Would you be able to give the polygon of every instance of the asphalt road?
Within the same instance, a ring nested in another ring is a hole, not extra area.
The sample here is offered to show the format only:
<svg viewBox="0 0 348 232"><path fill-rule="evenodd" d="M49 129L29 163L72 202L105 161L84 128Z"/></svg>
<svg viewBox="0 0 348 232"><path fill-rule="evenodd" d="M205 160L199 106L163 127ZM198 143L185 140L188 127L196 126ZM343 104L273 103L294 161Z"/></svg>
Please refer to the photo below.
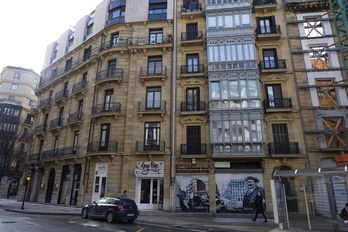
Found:
<svg viewBox="0 0 348 232"><path fill-rule="evenodd" d="M107 231L118 232L165 232L202 231L206 230L197 230L190 228L175 228L174 226L156 225L148 224L135 221L134 223L122 222L108 223L102 220L88 219L83 219L79 216L64 216L48 215L26 214L0 210L0 232L74 232L78 231L89 232Z"/></svg>

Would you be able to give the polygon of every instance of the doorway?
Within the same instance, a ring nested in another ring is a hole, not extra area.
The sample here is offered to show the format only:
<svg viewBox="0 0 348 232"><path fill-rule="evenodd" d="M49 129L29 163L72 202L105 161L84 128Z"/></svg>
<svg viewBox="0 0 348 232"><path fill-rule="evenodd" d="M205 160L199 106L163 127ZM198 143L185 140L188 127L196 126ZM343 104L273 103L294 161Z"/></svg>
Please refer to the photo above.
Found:
<svg viewBox="0 0 348 232"><path fill-rule="evenodd" d="M106 162L98 162L96 165L96 169L95 174L96 172L94 179L94 185L93 189L92 202L96 201L105 196L107 179L108 165L108 163Z"/></svg>
<svg viewBox="0 0 348 232"><path fill-rule="evenodd" d="M51 169L49 176L47 187L45 201L45 203L51 203L51 200L54 187L55 175L55 169Z"/></svg>
<svg viewBox="0 0 348 232"><path fill-rule="evenodd" d="M141 179L140 182L140 200L139 198L140 203L139 205L141 209L162 209L163 201L163 179L154 179L150 178L152 179Z"/></svg>

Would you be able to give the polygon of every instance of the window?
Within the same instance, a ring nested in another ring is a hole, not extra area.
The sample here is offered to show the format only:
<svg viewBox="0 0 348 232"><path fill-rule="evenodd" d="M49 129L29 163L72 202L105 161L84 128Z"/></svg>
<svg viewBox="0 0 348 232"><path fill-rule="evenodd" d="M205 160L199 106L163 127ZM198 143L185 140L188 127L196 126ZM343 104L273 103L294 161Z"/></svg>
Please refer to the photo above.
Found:
<svg viewBox="0 0 348 232"><path fill-rule="evenodd" d="M58 150L59 144L59 136L55 136L54 149L56 152Z"/></svg>
<svg viewBox="0 0 348 232"><path fill-rule="evenodd" d="M156 57L149 57L148 60L148 75L161 75L162 73L162 57L160 56Z"/></svg>
<svg viewBox="0 0 348 232"><path fill-rule="evenodd" d="M117 47L119 42L119 34L117 33L118 34L113 34L111 37L110 46L113 47Z"/></svg>
<svg viewBox="0 0 348 232"><path fill-rule="evenodd" d="M84 61L90 58L91 54L91 46L87 47L89 48L84 49L83 61Z"/></svg>
<svg viewBox="0 0 348 232"><path fill-rule="evenodd" d="M65 68L65 71L67 71L71 69L72 65L72 57L66 60Z"/></svg>
<svg viewBox="0 0 348 232"><path fill-rule="evenodd" d="M187 55L186 60L187 71L188 73L199 72L199 61L198 54L194 54L190 55Z"/></svg>
<svg viewBox="0 0 348 232"><path fill-rule="evenodd" d="M8 99L9 102L14 102L15 100L15 96L9 96Z"/></svg>
<svg viewBox="0 0 348 232"><path fill-rule="evenodd" d="M334 79L317 79L316 78L315 83L318 87L317 89L316 87L319 104L319 108L320 107L326 108L324 107L334 108L339 106L339 104L338 100L335 86L333 86L334 82Z"/></svg>
<svg viewBox="0 0 348 232"><path fill-rule="evenodd" d="M275 17L273 16L269 17L262 18L258 17L256 18L257 24L257 33L261 34L276 33L277 33L276 28L275 21Z"/></svg>
<svg viewBox="0 0 348 232"><path fill-rule="evenodd" d="M160 148L160 123L158 122L147 122L149 123L145 123L145 131L144 148L145 152L147 150L159 150Z"/></svg>
<svg viewBox="0 0 348 232"><path fill-rule="evenodd" d="M247 43L245 44L229 45L209 46L208 49L208 56L209 62L226 62L247 61L245 62L237 62L242 66L236 67L238 66L232 66L231 69L236 68L250 67L251 68L255 66L255 46L252 44ZM248 63L251 66L247 66ZM225 68L229 68L228 66Z"/></svg>
<svg viewBox="0 0 348 232"><path fill-rule="evenodd" d="M323 129L327 131L327 133L325 133L325 137L327 148L342 149L346 149L347 147L347 140L344 131L346 131L346 126L344 123L344 118L342 117L326 117L322 118L323 128Z"/></svg>
<svg viewBox="0 0 348 232"><path fill-rule="evenodd" d="M104 107L104 111L112 111L113 97L114 99L113 93L113 89L109 89L111 90L106 90L105 92Z"/></svg>
<svg viewBox="0 0 348 232"><path fill-rule="evenodd" d="M120 8L116 8L111 11L110 12L110 19L114 19L122 17L126 16L125 15L125 8L123 7L118 7Z"/></svg>
<svg viewBox="0 0 348 232"><path fill-rule="evenodd" d="M263 52L264 67L265 69L278 68L278 63L277 59L276 50L274 49L264 49Z"/></svg>
<svg viewBox="0 0 348 232"><path fill-rule="evenodd" d="M330 67L330 62L328 53L324 50L324 46L310 46L309 49L310 50L309 54L311 63L314 70L321 69L329 69Z"/></svg>
<svg viewBox="0 0 348 232"><path fill-rule="evenodd" d="M272 126L272 130L274 145L274 153L277 154L291 154L289 139L287 124L273 124Z"/></svg>
<svg viewBox="0 0 348 232"><path fill-rule="evenodd" d="M305 34L307 38L311 38L322 37L324 36L324 33L321 21L319 21L319 16L316 18L306 18L304 24Z"/></svg>
<svg viewBox="0 0 348 232"><path fill-rule="evenodd" d="M12 84L11 89L12 90L18 90L18 84Z"/></svg>
<svg viewBox="0 0 348 232"><path fill-rule="evenodd" d="M147 88L146 105L146 110L153 109L160 109L161 107L161 87L149 87Z"/></svg>
<svg viewBox="0 0 348 232"><path fill-rule="evenodd" d="M91 24L88 26L87 25L86 32L86 40L88 36L92 34L93 30L93 23Z"/></svg>
<svg viewBox="0 0 348 232"><path fill-rule="evenodd" d="M74 36L73 35L71 36L70 37L68 41L68 48L72 46L74 41Z"/></svg>
<svg viewBox="0 0 348 232"><path fill-rule="evenodd" d="M109 138L110 128L110 124L102 124L101 127L100 141L99 146L99 151L106 151L108 150Z"/></svg>
<svg viewBox="0 0 348 232"><path fill-rule="evenodd" d="M78 105L78 119L81 119L82 113L83 103L83 99L81 100L79 100Z"/></svg>
<svg viewBox="0 0 348 232"><path fill-rule="evenodd" d="M61 107L59 112L58 125L58 126L62 126L63 120L64 107Z"/></svg>
<svg viewBox="0 0 348 232"><path fill-rule="evenodd" d="M33 90L31 90L31 95L34 96L35 96L35 91Z"/></svg>
<svg viewBox="0 0 348 232"><path fill-rule="evenodd" d="M162 29L159 29L155 30L150 30L150 34L149 36L150 42L149 40L150 44L162 43L163 41L163 33Z"/></svg>
<svg viewBox="0 0 348 232"><path fill-rule="evenodd" d="M284 108L283 105L282 93L281 86L280 84L275 84L271 85L266 85L267 103L267 107L270 108Z"/></svg>
<svg viewBox="0 0 348 232"><path fill-rule="evenodd" d="M76 154L78 147L78 141L79 135L79 131L75 131L74 134L73 148L73 152Z"/></svg>
<svg viewBox="0 0 348 232"><path fill-rule="evenodd" d="M199 36L198 28L198 24L197 23L193 23L191 24L187 24L186 27L186 40L195 40L200 38L202 36Z"/></svg>
<svg viewBox="0 0 348 232"><path fill-rule="evenodd" d="M165 20L167 17L167 2L162 2L164 3L150 3L149 5L149 9L148 20Z"/></svg>
<svg viewBox="0 0 348 232"><path fill-rule="evenodd" d="M207 28L210 29L221 29L225 28L242 27L247 27L251 26L251 17L250 13L241 13L239 14L235 12L231 13L228 14L230 15L224 15L208 16L207 19Z"/></svg>
<svg viewBox="0 0 348 232"><path fill-rule="evenodd" d="M201 147L201 127L199 126L188 126L186 129L186 133L187 137L186 139L187 151L186 149L187 154L202 154Z"/></svg>
<svg viewBox="0 0 348 232"><path fill-rule="evenodd" d="M186 110L189 111L197 111L201 110L200 107L200 92L198 87L195 87L191 88L187 88L186 91Z"/></svg>
<svg viewBox="0 0 348 232"><path fill-rule="evenodd" d="M33 81L33 85L34 89L36 89L38 85L38 79L34 79Z"/></svg>
<svg viewBox="0 0 348 232"><path fill-rule="evenodd" d="M21 73L15 73L14 76L13 81L19 81L20 79Z"/></svg>
<svg viewBox="0 0 348 232"><path fill-rule="evenodd" d="M116 59L114 59L109 61L108 60L108 64L107 77L115 77L116 75Z"/></svg>

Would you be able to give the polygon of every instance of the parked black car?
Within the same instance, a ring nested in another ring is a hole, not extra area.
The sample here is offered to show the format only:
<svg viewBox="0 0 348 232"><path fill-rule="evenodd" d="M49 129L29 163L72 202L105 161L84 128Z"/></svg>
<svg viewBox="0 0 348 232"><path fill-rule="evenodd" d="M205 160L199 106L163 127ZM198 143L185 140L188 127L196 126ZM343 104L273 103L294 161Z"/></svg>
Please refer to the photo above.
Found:
<svg viewBox="0 0 348 232"><path fill-rule="evenodd" d="M129 222L133 222L137 218L139 214L139 210L136 204L132 199L108 197L104 197L99 200L94 202L90 205L85 205L82 209L81 214L82 218L89 218L87 217L96 218L102 218L107 220L107 222L112 222L116 220L126 220Z"/></svg>

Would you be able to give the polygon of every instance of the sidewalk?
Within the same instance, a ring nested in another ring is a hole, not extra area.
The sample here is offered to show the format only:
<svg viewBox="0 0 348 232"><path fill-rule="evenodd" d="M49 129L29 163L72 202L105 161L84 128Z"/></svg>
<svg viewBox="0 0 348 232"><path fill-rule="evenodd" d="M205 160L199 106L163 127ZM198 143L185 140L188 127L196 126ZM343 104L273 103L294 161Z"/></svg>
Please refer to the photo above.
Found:
<svg viewBox="0 0 348 232"><path fill-rule="evenodd" d="M264 223L261 214L256 222L250 221L254 214L239 214L235 213L227 214L191 213L171 212L167 211L147 210L142 210L136 222L140 224L162 224L177 228L189 228L204 229L213 232L221 232L234 231L238 232L247 231L274 232L280 232L278 225L274 223L273 215L267 213L268 222ZM44 204L25 202L23 211L21 208L22 202L12 199L0 198L0 210L2 210L32 214L61 215L79 216L81 212L81 207L58 205ZM307 219L306 215L290 215L290 228L282 231L300 232L309 231ZM311 216L311 224L313 232L324 232L333 231L333 225L322 220L325 218L318 216ZM348 226L342 222L340 226L340 231L348 231Z"/></svg>

